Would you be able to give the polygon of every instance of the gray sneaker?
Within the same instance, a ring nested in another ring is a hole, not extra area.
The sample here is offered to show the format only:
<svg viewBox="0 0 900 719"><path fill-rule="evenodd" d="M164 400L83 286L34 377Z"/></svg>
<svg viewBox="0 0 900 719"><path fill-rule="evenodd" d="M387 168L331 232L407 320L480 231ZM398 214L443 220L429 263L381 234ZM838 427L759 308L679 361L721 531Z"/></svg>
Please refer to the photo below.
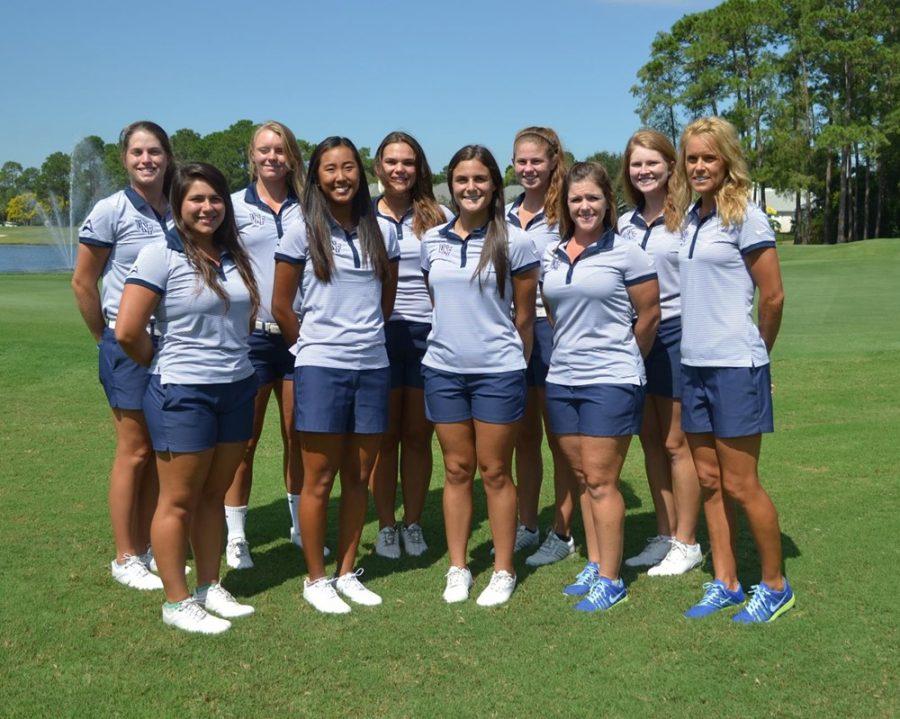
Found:
<svg viewBox="0 0 900 719"><path fill-rule="evenodd" d="M399 543L399 533L394 526L388 526L381 529L376 537L375 548L375 553L379 556L390 559L399 559L401 555L401 551Z"/></svg>
<svg viewBox="0 0 900 719"><path fill-rule="evenodd" d="M551 529L548 532L544 541L536 552L526 558L525 563L529 566L536 567L551 564L562 560L574 554L575 550L574 540L571 536L566 542L557 536L556 532Z"/></svg>
<svg viewBox="0 0 900 719"><path fill-rule="evenodd" d="M424 539L422 527L417 523L413 523L408 526L400 525L400 534L405 552L411 556L420 556L426 552L428 548L427 544Z"/></svg>

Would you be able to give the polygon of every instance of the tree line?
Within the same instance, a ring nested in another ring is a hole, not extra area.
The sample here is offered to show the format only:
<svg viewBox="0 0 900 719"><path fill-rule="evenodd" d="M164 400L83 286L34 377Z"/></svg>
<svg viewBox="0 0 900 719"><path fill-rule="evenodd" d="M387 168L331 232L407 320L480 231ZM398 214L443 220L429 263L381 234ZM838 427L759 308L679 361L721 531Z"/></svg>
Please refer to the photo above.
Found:
<svg viewBox="0 0 900 719"><path fill-rule="evenodd" d="M675 142L687 121L711 113L726 117L737 127L746 151L760 204L765 207L765 187L794 194L797 243L850 241L880 236L896 236L900 222L900 107L898 85L897 5L894 0L727 0L711 10L685 15L666 32L658 33L631 93L638 99L641 121L666 133Z"/></svg>

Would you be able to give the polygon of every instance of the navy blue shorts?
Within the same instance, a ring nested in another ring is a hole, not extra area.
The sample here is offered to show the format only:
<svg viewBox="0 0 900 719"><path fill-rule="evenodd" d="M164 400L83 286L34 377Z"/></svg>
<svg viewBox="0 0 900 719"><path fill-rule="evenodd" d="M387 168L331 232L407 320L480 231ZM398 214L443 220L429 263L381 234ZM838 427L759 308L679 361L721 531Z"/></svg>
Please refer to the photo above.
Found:
<svg viewBox="0 0 900 719"><path fill-rule="evenodd" d="M642 386L629 384L597 384L573 386L566 386L548 382L546 386L546 406L551 431L555 434L576 434L601 437L612 437L638 434L641 428L645 391Z"/></svg>
<svg viewBox="0 0 900 719"><path fill-rule="evenodd" d="M452 423L475 419L486 423L507 424L518 421L524 414L526 391L525 370L507 372L471 374L451 373L423 366L423 373L425 381L425 406L427 419L434 423Z"/></svg>
<svg viewBox="0 0 900 719"><path fill-rule="evenodd" d="M248 441L252 437L255 397L258 387L258 377L254 374L237 382L209 384L162 384L159 375L151 375L144 398L143 407L154 450L160 452L200 452L211 448L218 444Z"/></svg>
<svg viewBox="0 0 900 719"><path fill-rule="evenodd" d="M114 331L107 326L103 331L99 347L99 379L103 387L111 408L126 410L140 410L149 379L149 370L128 357L116 341ZM154 346L158 340L154 337Z"/></svg>
<svg viewBox="0 0 900 719"><path fill-rule="evenodd" d="M396 320L385 323L386 349L390 365L390 389L403 387L424 388L421 362L426 350L426 341L431 329L431 324L401 320Z"/></svg>
<svg viewBox="0 0 900 719"><path fill-rule="evenodd" d="M376 369L356 370L310 366L300 366L295 369L294 382L295 409L294 413L295 427L298 431L307 432L346 434L380 434L386 432L388 420L388 403L390 388L390 371L388 367Z"/></svg>
<svg viewBox="0 0 900 719"><path fill-rule="evenodd" d="M278 380L286 380L293 381L295 358L289 350L280 334L273 334L257 329L250 334L248 341L250 349L249 358L254 367L260 385L266 385Z"/></svg>
<svg viewBox="0 0 900 719"><path fill-rule="evenodd" d="M682 429L689 433L710 433L720 438L739 437L774 432L774 426L770 369L769 364L757 367L695 367L682 364Z"/></svg>
<svg viewBox="0 0 900 719"><path fill-rule="evenodd" d="M537 318L534 325L534 339L531 357L526 372L526 382L528 387L545 387L550 364L553 340L553 330L547 318Z"/></svg>
<svg viewBox="0 0 900 719"><path fill-rule="evenodd" d="M648 356L644 359L647 381L645 388L646 393L674 399L681 399L681 358L680 353L681 331L681 317L674 317L660 323L653 345Z"/></svg>

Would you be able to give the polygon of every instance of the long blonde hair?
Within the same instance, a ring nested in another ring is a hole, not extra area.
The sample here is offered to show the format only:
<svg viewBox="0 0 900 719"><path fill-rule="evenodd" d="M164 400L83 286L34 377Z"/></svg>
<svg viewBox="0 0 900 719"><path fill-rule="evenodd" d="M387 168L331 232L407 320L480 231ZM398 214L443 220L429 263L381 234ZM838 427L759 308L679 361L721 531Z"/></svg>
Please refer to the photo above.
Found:
<svg viewBox="0 0 900 719"><path fill-rule="evenodd" d="M751 188L750 176L738 135L733 125L725 119L713 116L696 120L686 127L681 137L675 174L672 179L670 192L677 210L682 217L692 202L692 192L685 165L686 147L688 141L695 136L706 135L712 148L721 158L726 165L726 175L716 194L716 207L718 216L723 225L732 225L741 223L745 215Z"/></svg>
<svg viewBox="0 0 900 719"><path fill-rule="evenodd" d="M553 225L559 223L558 201L567 169L565 156L559 136L553 129L539 126L530 126L519 131L515 136L513 151L513 161L515 162L516 148L520 142L525 141L535 142L546 149L549 161L555 164L555 168L550 176L548 188L544 200L544 214L548 225Z"/></svg>
<svg viewBox="0 0 900 719"><path fill-rule="evenodd" d="M673 195L669 190L669 184L672 180L676 164L676 151L670 140L660 132L650 129L642 129L633 134L626 146L622 163L621 176L622 186L627 199L634 206L640 205L643 199L643 195L631 182L629 166L633 150L638 147L657 152L662 156L668 167L669 175L666 186L666 197L664 205L664 214L665 224L668 230L674 232L681 226L684 213L678 211L674 203Z"/></svg>
<svg viewBox="0 0 900 719"><path fill-rule="evenodd" d="M257 178L257 172L253 157L253 151L256 139L262 131L269 130L281 138L284 144L284 150L289 170L286 179L289 187L298 199L301 197L305 183L305 168L301 151L294 134L288 127L279 122L269 120L256 127L251 137L247 150L249 162L251 182L255 182Z"/></svg>

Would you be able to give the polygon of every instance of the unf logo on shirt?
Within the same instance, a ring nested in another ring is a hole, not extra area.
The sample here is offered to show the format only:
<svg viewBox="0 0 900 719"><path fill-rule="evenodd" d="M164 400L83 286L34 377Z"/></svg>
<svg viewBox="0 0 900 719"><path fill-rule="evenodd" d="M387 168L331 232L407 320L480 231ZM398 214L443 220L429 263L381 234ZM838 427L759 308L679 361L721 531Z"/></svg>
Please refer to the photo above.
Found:
<svg viewBox="0 0 900 719"><path fill-rule="evenodd" d="M250 217L251 223L255 226L259 227L264 225L264 218L262 214L255 212L251 212Z"/></svg>
<svg viewBox="0 0 900 719"><path fill-rule="evenodd" d="M452 250L451 246L447 243L439 243L438 250L440 254L449 256L451 254Z"/></svg>
<svg viewBox="0 0 900 719"><path fill-rule="evenodd" d="M331 245L333 254L338 255L341 253L341 243L336 240L332 240Z"/></svg>
<svg viewBox="0 0 900 719"><path fill-rule="evenodd" d="M559 259L555 257L552 259L551 266L551 270L557 270L559 266Z"/></svg>
<svg viewBox="0 0 900 719"><path fill-rule="evenodd" d="M135 218L135 224L139 231L146 235L153 234L153 224L148 220L144 218Z"/></svg>
<svg viewBox="0 0 900 719"><path fill-rule="evenodd" d="M628 226L625 230L623 234L628 239L638 239L640 233L638 231L634 226Z"/></svg>

